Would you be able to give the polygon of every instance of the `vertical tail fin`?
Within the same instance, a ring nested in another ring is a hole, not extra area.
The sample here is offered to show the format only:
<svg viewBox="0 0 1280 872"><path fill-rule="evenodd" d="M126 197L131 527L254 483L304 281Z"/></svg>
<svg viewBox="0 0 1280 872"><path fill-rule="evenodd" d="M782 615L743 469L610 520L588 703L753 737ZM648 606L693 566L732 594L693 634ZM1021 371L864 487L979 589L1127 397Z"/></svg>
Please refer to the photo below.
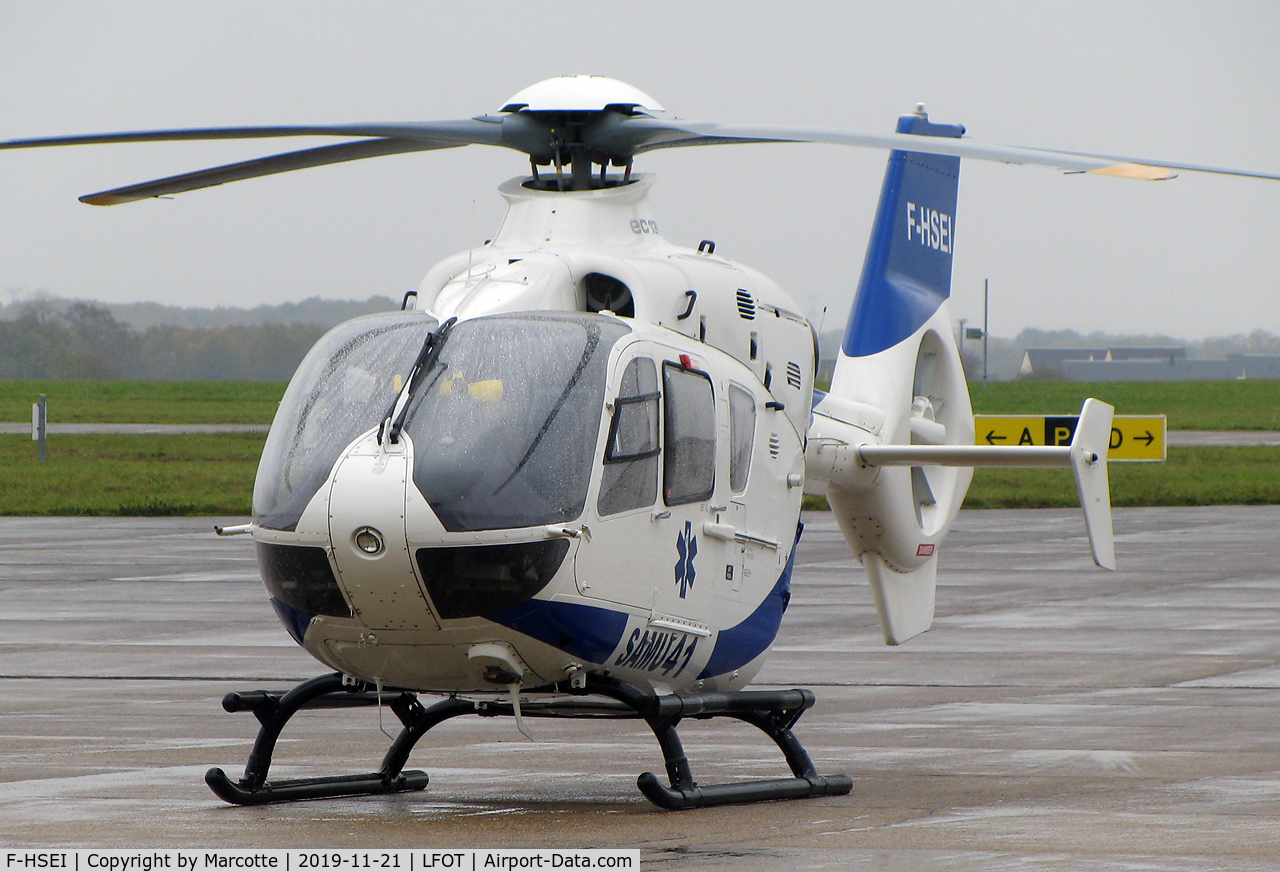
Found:
<svg viewBox="0 0 1280 872"><path fill-rule="evenodd" d="M960 164L960 158L893 150L890 155L874 225L842 350L848 357L864 357L889 349L916 333L949 297ZM915 114L899 118L898 133L959 138L965 127L930 123L921 106Z"/></svg>

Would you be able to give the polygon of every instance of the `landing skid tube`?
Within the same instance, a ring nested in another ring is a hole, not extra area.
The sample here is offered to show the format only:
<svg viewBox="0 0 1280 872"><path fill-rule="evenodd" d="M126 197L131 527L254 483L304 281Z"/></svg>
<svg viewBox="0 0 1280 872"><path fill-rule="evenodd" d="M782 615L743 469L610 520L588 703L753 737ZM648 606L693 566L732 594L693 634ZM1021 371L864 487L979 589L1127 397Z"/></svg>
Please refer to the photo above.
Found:
<svg viewBox="0 0 1280 872"><path fill-rule="evenodd" d="M638 788L654 804L669 810L728 804L848 794L853 787L848 775L818 775L807 753L791 729L816 699L809 690L759 691L655 696L613 678L590 675L580 687L558 686L553 690L579 697L606 697L602 701L568 698L526 701L521 707L524 717L568 717L641 718L651 727L663 753L670 787L649 771L639 775ZM235 783L219 767L208 770L205 780L214 793L231 804L248 805L332 797L392 793L424 789L430 780L424 771L402 770L415 743L434 726L459 715L513 716L511 703L450 698L423 708L414 692L384 691L381 702L395 713L404 726L384 757L379 771L370 774L275 781L266 780L276 742L287 721L300 710L378 705L378 694L345 686L341 674L329 674L304 682L287 693L264 691L227 694L222 703L227 712L252 711L261 725L243 777ZM757 727L776 743L784 756L794 777L700 786L695 781L676 728L683 718L707 719L727 716Z"/></svg>

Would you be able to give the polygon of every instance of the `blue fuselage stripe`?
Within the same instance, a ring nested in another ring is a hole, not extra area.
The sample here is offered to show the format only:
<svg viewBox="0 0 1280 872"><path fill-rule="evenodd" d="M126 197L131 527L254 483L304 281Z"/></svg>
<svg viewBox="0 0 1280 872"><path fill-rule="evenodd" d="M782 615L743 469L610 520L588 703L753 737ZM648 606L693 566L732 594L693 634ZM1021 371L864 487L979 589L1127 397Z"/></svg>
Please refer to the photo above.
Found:
<svg viewBox="0 0 1280 872"><path fill-rule="evenodd" d="M580 604L533 599L519 605L499 612L483 615L486 619L524 634L591 663L603 664L618 645L628 622L628 614L616 610Z"/></svg>

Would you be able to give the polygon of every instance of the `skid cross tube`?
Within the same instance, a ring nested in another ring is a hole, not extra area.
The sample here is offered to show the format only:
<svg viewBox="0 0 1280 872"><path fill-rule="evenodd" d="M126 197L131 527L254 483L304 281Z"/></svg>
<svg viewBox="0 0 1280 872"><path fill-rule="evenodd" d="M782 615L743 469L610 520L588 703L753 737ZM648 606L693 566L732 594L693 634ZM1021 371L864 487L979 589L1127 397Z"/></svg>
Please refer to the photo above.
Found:
<svg viewBox="0 0 1280 872"><path fill-rule="evenodd" d="M670 810L726 804L848 794L853 781L846 775L820 776L791 728L816 699L810 690L744 691L722 693L655 695L610 677L589 675L582 686L543 688L571 696L549 700L532 700L523 708L525 717L642 718L654 733L664 757L670 787L649 771L637 778L638 789L654 804ZM248 805L332 797L391 793L425 789L430 779L424 771L403 769L415 744L432 728L453 717L470 714L486 717L515 715L510 702L450 697L425 708L411 690L385 691L380 697L404 725L386 753L377 773L271 781L267 779L277 739L287 722L300 710L379 705L380 695L346 683L340 673L312 678L287 692L257 691L227 694L222 703L227 712L252 711L261 725L242 778L234 783L221 768L209 769L204 779L216 795L231 804ZM794 777L700 786L695 780L676 728L683 718L708 719L726 716L753 725L770 737L782 752ZM604 697L602 702L578 698L587 696Z"/></svg>

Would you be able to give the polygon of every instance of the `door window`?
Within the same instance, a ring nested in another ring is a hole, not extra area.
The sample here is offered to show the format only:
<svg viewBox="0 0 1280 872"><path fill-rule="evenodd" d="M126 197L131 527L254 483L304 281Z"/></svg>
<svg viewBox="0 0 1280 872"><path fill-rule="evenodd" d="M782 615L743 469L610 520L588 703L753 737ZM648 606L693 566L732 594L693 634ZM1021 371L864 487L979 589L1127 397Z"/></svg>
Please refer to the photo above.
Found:
<svg viewBox="0 0 1280 872"><path fill-rule="evenodd" d="M706 375L668 363L664 368L664 390L666 399L664 473L664 500L667 505L676 505L709 499L714 489L715 463L715 407L711 381Z"/></svg>
<svg viewBox="0 0 1280 872"><path fill-rule="evenodd" d="M624 371L614 409L605 453L602 480L597 506L600 516L651 506L656 501L658 457L660 450L658 438L659 396L655 363L647 358L636 358L629 363Z"/></svg>
<svg viewBox="0 0 1280 872"><path fill-rule="evenodd" d="M731 385L729 390L730 410L730 488L733 493L740 493L745 490L751 463L756 414L755 398L746 390L736 385Z"/></svg>

